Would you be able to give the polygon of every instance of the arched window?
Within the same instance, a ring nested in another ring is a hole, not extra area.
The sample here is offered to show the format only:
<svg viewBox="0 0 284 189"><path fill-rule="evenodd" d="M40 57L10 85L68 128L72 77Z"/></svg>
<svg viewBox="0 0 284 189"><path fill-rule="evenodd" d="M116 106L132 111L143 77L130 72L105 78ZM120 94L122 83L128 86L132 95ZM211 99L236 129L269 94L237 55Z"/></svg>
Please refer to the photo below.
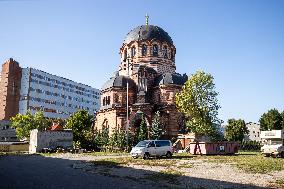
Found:
<svg viewBox="0 0 284 189"><path fill-rule="evenodd" d="M158 46L159 45L155 44L153 46L153 56L158 56Z"/></svg>
<svg viewBox="0 0 284 189"><path fill-rule="evenodd" d="M106 104L106 100L104 96L103 101L103 106L107 105Z"/></svg>
<svg viewBox="0 0 284 189"><path fill-rule="evenodd" d="M171 53L171 59L174 60L174 50L172 48Z"/></svg>
<svg viewBox="0 0 284 189"><path fill-rule="evenodd" d="M147 54L147 47L144 43L142 46L142 56L146 56Z"/></svg>
<svg viewBox="0 0 284 189"><path fill-rule="evenodd" d="M126 61L127 57L127 49L125 49L124 52L124 56L123 61Z"/></svg>
<svg viewBox="0 0 284 189"><path fill-rule="evenodd" d="M110 105L110 96L108 96L107 99L107 105Z"/></svg>
<svg viewBox="0 0 284 189"><path fill-rule="evenodd" d="M131 50L131 57L133 58L135 56L136 52L136 48L134 47L132 47Z"/></svg>
<svg viewBox="0 0 284 189"><path fill-rule="evenodd" d="M163 55L165 59L168 58L167 46L165 44L163 47Z"/></svg>

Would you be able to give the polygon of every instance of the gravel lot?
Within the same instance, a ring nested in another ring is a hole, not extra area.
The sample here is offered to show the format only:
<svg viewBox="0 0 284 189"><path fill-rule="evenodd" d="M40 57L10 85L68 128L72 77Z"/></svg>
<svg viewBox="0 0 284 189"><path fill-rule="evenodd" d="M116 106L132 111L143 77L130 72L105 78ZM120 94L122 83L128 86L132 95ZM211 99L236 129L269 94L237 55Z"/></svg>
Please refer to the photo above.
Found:
<svg viewBox="0 0 284 189"><path fill-rule="evenodd" d="M181 159L161 160L174 162L173 166L161 166L129 164L114 166L95 165L92 161L101 161L112 158L127 158L127 156L93 156L78 154L56 154L49 157L45 157L38 155L4 156L0 157L0 188L69 188L155 188L222 188L253 188L258 189L267 188L271 188L271 183L277 179L284 178L284 171L274 172L267 174L254 174L246 173L228 164L219 164L197 159L191 159L189 158ZM172 171L182 174L181 175L172 177L160 173Z"/></svg>

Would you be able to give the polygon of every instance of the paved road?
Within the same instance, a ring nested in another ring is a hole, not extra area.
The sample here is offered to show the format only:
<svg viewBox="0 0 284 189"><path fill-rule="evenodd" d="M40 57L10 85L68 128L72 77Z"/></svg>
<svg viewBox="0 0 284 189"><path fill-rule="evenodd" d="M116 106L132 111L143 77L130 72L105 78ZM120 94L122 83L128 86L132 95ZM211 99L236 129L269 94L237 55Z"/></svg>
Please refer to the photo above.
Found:
<svg viewBox="0 0 284 189"><path fill-rule="evenodd" d="M22 189L80 189L78 188L87 189L91 188L94 189L107 188L115 189L124 188L122 189L135 188L146 188L148 189L155 188L155 186L146 185L143 183L137 184L139 183L129 180L124 180L117 178L108 177L91 173L85 172L79 169L73 169L71 165L79 161L73 160L66 160L62 159L45 157L38 155L23 155L15 156L9 155L11 156L0 156L0 189L13 189L17 188Z"/></svg>

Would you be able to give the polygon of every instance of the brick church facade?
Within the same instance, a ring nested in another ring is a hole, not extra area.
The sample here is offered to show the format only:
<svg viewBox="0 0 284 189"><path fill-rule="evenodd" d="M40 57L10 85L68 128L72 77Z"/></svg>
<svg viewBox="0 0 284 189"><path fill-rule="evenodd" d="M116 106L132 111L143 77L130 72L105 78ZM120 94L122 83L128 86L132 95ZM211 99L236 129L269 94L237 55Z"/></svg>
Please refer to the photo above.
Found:
<svg viewBox="0 0 284 189"><path fill-rule="evenodd" d="M169 138L176 137L183 126L183 115L179 113L175 105L175 94L181 90L183 85L187 79L187 75L182 75L176 72L175 57L176 49L170 36L160 27L146 24L136 27L128 33L120 49L120 64L115 74L103 86L101 90L101 107L97 114L95 124L95 129L100 130L105 127L109 128L110 134L116 128L120 130L125 130L127 122L126 120L127 88L127 82L129 87L129 116L130 130L139 127L141 122L141 115L145 116L147 126L151 127L153 117L158 110L160 113L163 127L163 138Z"/></svg>

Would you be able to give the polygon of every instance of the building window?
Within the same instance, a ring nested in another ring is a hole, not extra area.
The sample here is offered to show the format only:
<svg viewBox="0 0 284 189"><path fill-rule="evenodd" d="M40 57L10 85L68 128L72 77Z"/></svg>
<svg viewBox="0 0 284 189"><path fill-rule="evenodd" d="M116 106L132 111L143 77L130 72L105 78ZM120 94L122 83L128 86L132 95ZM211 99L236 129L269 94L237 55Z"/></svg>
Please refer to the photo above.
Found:
<svg viewBox="0 0 284 189"><path fill-rule="evenodd" d="M168 57L167 46L165 46L167 45L163 46L163 56L166 60Z"/></svg>
<svg viewBox="0 0 284 189"><path fill-rule="evenodd" d="M144 43L142 46L142 56L146 56L147 54L147 47Z"/></svg>
<svg viewBox="0 0 284 189"><path fill-rule="evenodd" d="M103 100L103 106L111 105L110 104L110 96L106 96L108 97L104 97Z"/></svg>
<svg viewBox="0 0 284 189"><path fill-rule="evenodd" d="M15 88L15 82L13 82L12 87L12 94L15 95L15 90L16 86Z"/></svg>
<svg viewBox="0 0 284 189"><path fill-rule="evenodd" d="M133 58L135 56L136 52L136 48L134 47L132 47L131 50L131 57Z"/></svg>
<svg viewBox="0 0 284 189"><path fill-rule="evenodd" d="M124 59L123 57L124 63L127 59L127 49L125 49L124 52Z"/></svg>
<svg viewBox="0 0 284 189"><path fill-rule="evenodd" d="M159 45L155 44L153 46L153 56L158 56L158 46Z"/></svg>
<svg viewBox="0 0 284 189"><path fill-rule="evenodd" d="M107 99L107 105L110 105L110 96L108 96Z"/></svg>

